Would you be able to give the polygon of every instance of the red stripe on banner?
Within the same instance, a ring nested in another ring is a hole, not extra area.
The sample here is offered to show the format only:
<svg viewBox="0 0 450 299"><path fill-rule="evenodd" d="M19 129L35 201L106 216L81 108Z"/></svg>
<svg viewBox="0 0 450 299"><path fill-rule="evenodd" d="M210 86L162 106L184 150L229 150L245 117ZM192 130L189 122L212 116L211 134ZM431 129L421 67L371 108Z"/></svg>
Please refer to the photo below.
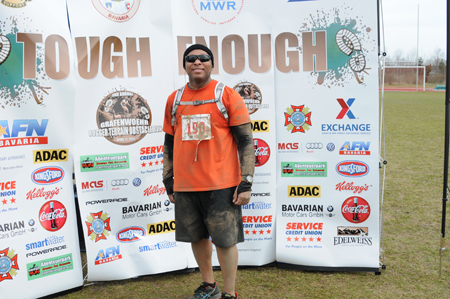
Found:
<svg viewBox="0 0 450 299"><path fill-rule="evenodd" d="M44 144L48 144L48 137L25 137L21 138L11 138L0 140L0 148L3 147L21 146L28 145Z"/></svg>

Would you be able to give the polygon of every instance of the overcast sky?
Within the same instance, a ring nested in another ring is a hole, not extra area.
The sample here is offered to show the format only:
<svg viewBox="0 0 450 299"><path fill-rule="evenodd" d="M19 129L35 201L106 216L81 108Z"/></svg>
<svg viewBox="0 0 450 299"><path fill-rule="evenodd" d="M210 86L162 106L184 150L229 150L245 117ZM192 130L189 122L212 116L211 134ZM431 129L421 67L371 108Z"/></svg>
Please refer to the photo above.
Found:
<svg viewBox="0 0 450 299"><path fill-rule="evenodd" d="M417 45L417 29L418 7L419 4L419 55L425 59L433 56L437 48L441 49L443 53L443 57L445 60L446 46L446 0L382 0L384 20L384 26L385 48L388 55L393 57L396 51L401 50L405 54L416 51Z"/></svg>

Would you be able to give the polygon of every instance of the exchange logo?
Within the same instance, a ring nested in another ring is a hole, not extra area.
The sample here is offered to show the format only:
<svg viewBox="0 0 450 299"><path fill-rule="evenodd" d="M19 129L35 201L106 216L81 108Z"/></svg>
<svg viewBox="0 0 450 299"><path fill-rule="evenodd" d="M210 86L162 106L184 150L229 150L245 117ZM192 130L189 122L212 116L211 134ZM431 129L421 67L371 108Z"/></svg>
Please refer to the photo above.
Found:
<svg viewBox="0 0 450 299"><path fill-rule="evenodd" d="M298 132L305 133L305 131L309 130L309 127L312 126L311 119L311 112L309 112L309 108L305 107L305 105L297 106L291 105L291 107L286 109L287 113L284 111L285 121L284 126L292 133Z"/></svg>
<svg viewBox="0 0 450 299"><path fill-rule="evenodd" d="M336 165L336 169L337 173L343 176L350 177L359 177L367 175L369 172L369 167L366 163L359 161L342 161Z"/></svg>
<svg viewBox="0 0 450 299"><path fill-rule="evenodd" d="M110 247L104 250L102 249L99 251L95 259L94 264L97 265L112 262L123 258L120 252L120 245L118 245L114 247Z"/></svg>
<svg viewBox="0 0 450 299"><path fill-rule="evenodd" d="M99 13L110 20L121 23L121 22L125 22L131 19L136 13L138 9L140 4L140 0L114 0L108 1L96 0L92 0L92 3Z"/></svg>
<svg viewBox="0 0 450 299"><path fill-rule="evenodd" d="M282 170L281 177L327 177L327 162L281 162L281 168Z"/></svg>
<svg viewBox="0 0 450 299"><path fill-rule="evenodd" d="M146 236L146 232L144 228L138 226L134 226L132 227L128 227L121 230L116 234L116 239L120 242L124 243L128 243L138 241L145 237Z"/></svg>
<svg viewBox="0 0 450 299"><path fill-rule="evenodd" d="M340 149L339 154L342 155L370 155L370 149L369 151L370 143L370 142L355 141L351 143L351 146L349 141L346 141L342 146Z"/></svg>
<svg viewBox="0 0 450 299"><path fill-rule="evenodd" d="M18 256L13 249L10 250L9 246L8 248L1 250L0 251L0 282L1 282L5 280L12 280L14 275L15 276L16 276L19 269L18 260Z"/></svg>
<svg viewBox="0 0 450 299"><path fill-rule="evenodd" d="M212 25L222 25L231 22L237 18L240 14L242 10L244 4L244 0L238 1L209 0L192 0L192 6L195 13L204 21Z"/></svg>
<svg viewBox="0 0 450 299"><path fill-rule="evenodd" d="M94 240L94 238L96 243L100 240L106 240L109 235L108 231L111 232L110 219L107 214L101 211L97 213L90 213L87 217L87 221L85 223L87 227L88 231L88 236L90 236L90 240Z"/></svg>
<svg viewBox="0 0 450 299"><path fill-rule="evenodd" d="M27 145L48 144L48 138L45 134L47 127L48 123L48 119L42 119L40 125L37 119L21 119L19 120L14 120L11 127L7 120L0 120L0 148L4 147L21 146ZM23 135L20 138L19 135Z"/></svg>
<svg viewBox="0 0 450 299"><path fill-rule="evenodd" d="M343 202L341 210L343 217L348 221L354 223L361 223L367 220L370 215L371 209L370 211L370 206L367 201L363 198L358 196L353 196L348 198Z"/></svg>
<svg viewBox="0 0 450 299"><path fill-rule="evenodd" d="M47 202L40 208L39 215L39 220L42 227L48 231L54 232L59 230L63 227L66 222L67 218L67 211L64 205L58 201L53 200L48 202Z"/></svg>
<svg viewBox="0 0 450 299"><path fill-rule="evenodd" d="M342 109L336 118L337 119L343 119L345 115L346 116L350 119L356 119L354 115L350 109L350 107L353 103L355 100L355 98L349 98L347 102L340 98L336 100L338 101L338 102L342 108Z"/></svg>
<svg viewBox="0 0 450 299"><path fill-rule="evenodd" d="M322 132L322 134L371 134L371 124L322 124L321 128Z"/></svg>
<svg viewBox="0 0 450 299"><path fill-rule="evenodd" d="M32 173L31 178L34 183L42 185L47 185L57 183L61 181L64 177L64 171L62 168L55 166L52 166L48 167L44 167L37 169Z"/></svg>
<svg viewBox="0 0 450 299"><path fill-rule="evenodd" d="M33 162L34 164L50 162L59 162L68 161L68 154L69 150L67 149L52 149L50 150L34 150L33 153Z"/></svg>

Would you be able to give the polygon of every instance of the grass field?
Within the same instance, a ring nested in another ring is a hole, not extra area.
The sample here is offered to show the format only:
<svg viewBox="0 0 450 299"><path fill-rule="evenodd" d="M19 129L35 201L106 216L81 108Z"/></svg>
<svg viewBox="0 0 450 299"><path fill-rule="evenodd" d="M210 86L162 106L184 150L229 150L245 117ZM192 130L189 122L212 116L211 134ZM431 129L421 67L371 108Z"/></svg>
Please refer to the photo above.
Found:
<svg viewBox="0 0 450 299"><path fill-rule="evenodd" d="M376 276L372 273L316 272L289 270L281 270L274 267L258 267L238 270L237 289L242 298L450 298L450 252L445 253L442 262L442 278L439 280L439 258L438 254L440 237L443 175L445 93L411 93L395 92L385 94L385 114L387 163L384 208L385 252L385 262L387 269L382 271L382 276ZM201 280L199 272L179 274L164 274L113 282L107 282L86 286L81 290L58 298L187 298ZM223 281L219 271L215 271L216 279L222 287Z"/></svg>

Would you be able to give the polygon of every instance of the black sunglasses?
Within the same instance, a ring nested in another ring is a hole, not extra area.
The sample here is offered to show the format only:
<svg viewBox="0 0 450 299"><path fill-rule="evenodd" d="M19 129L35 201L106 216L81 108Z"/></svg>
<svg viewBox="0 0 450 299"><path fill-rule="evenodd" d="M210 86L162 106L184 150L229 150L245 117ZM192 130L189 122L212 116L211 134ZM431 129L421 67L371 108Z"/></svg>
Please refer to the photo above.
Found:
<svg viewBox="0 0 450 299"><path fill-rule="evenodd" d="M190 63L194 63L198 58L201 62L206 62L211 60L211 57L208 55L189 55L185 57L185 61Z"/></svg>

